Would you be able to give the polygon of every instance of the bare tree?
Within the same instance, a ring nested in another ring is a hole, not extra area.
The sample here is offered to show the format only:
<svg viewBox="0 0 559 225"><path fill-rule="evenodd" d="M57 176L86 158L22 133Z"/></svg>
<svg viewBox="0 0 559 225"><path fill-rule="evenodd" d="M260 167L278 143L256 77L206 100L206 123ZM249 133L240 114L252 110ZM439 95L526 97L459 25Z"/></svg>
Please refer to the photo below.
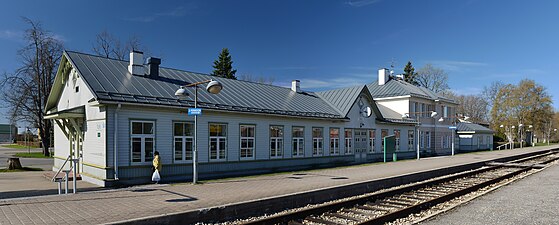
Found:
<svg viewBox="0 0 559 225"><path fill-rule="evenodd" d="M492 109L495 100L500 89L506 85L502 82L500 81L495 81L490 84L492 85L486 86L484 87L482 92L481 95L486 101L488 105L487 104L488 116L488 121L492 121L490 110Z"/></svg>
<svg viewBox="0 0 559 225"><path fill-rule="evenodd" d="M42 27L41 23L24 18L24 21L31 27L26 30L24 38L27 44L23 48L18 51L21 61L22 66L12 74L5 73L1 83L1 100L6 103L12 121L19 120L23 120L30 124L38 129L38 133L41 139L44 155L49 155L49 148L51 139L52 125L51 120L44 120L45 112L45 107L56 73L56 69L62 54L63 47L62 43Z"/></svg>
<svg viewBox="0 0 559 225"><path fill-rule="evenodd" d="M419 69L415 81L421 86L438 93L439 92L449 89L448 82L448 74L442 68L437 68L430 64L426 64L426 65Z"/></svg>
<svg viewBox="0 0 559 225"><path fill-rule="evenodd" d="M457 113L462 114L460 115L468 116L470 121L474 123L488 123L488 109L487 111L488 104L485 99L478 95L461 95L456 99L459 105L457 109Z"/></svg>
<svg viewBox="0 0 559 225"><path fill-rule="evenodd" d="M97 35L94 43L92 48L95 53L100 56L108 58L112 58L120 60L126 60L131 50L138 50L143 49L144 53L148 50L143 47L139 38L135 36L130 37L124 44L117 38L106 30L104 30Z"/></svg>

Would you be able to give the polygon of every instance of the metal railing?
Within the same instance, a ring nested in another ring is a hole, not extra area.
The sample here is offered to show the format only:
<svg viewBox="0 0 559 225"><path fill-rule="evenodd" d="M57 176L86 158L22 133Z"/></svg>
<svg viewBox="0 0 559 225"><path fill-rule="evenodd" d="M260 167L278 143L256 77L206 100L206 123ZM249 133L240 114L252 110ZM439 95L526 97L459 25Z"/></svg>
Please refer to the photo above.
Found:
<svg viewBox="0 0 559 225"><path fill-rule="evenodd" d="M51 180L58 183L58 195L62 194L62 182L65 182L65 194L68 194L69 184L68 185L69 178L69 174L76 165L77 162L76 159L72 159L72 155L69 155L63 164L55 174ZM73 174L73 183L74 181L73 189L73 193L76 193L76 181L77 177L75 171ZM72 161L71 165L70 163L70 168L64 171L64 167L68 161ZM63 178L57 178L60 173L60 172L64 172L65 174Z"/></svg>
<svg viewBox="0 0 559 225"><path fill-rule="evenodd" d="M513 148L511 147L513 143L514 142L509 142L504 144L503 144L497 147L498 150L501 150L501 147L504 147L504 150L505 148L506 150L508 145L511 150Z"/></svg>

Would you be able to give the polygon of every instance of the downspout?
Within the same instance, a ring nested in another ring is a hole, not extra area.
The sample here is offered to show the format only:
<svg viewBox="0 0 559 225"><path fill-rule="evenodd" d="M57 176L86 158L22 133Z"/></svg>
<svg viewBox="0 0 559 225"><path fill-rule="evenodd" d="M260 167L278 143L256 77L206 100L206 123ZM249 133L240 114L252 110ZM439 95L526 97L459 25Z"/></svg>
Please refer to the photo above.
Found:
<svg viewBox="0 0 559 225"><path fill-rule="evenodd" d="M118 140L118 113L121 107L121 106L120 102L117 107L115 112L114 123L114 136L113 143L114 147L113 151L114 157L114 178L115 180L119 180L118 175L118 166L117 155L118 144L117 146Z"/></svg>

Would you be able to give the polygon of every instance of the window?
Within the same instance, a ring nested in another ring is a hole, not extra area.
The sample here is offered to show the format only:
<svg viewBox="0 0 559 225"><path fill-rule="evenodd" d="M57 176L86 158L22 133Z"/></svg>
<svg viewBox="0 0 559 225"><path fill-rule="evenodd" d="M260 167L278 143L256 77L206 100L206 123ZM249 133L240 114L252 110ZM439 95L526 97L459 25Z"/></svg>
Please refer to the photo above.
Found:
<svg viewBox="0 0 559 225"><path fill-rule="evenodd" d="M243 159L254 159L254 154L255 134L255 126L253 125L240 125L240 158Z"/></svg>
<svg viewBox="0 0 559 225"><path fill-rule="evenodd" d="M382 145L381 147L384 151L384 139L387 135L388 137L388 129L382 129L381 132L381 145Z"/></svg>
<svg viewBox="0 0 559 225"><path fill-rule="evenodd" d="M330 128L330 155L335 155L339 154L339 128Z"/></svg>
<svg viewBox="0 0 559 225"><path fill-rule="evenodd" d="M281 158L283 154L283 126L270 126L270 157L273 158Z"/></svg>
<svg viewBox="0 0 559 225"><path fill-rule="evenodd" d="M75 90L76 93L79 92L79 86L77 86L76 85Z"/></svg>
<svg viewBox="0 0 559 225"><path fill-rule="evenodd" d="M443 109L443 117L448 117L449 111L448 107L446 106L444 106Z"/></svg>
<svg viewBox="0 0 559 225"><path fill-rule="evenodd" d="M395 129L394 132L395 137L395 141L396 147L395 145L395 150L399 150L400 140L400 130Z"/></svg>
<svg viewBox="0 0 559 225"><path fill-rule="evenodd" d="M351 154L353 152L352 145L353 138L352 137L352 129L344 129L345 135L345 154Z"/></svg>
<svg viewBox="0 0 559 225"><path fill-rule="evenodd" d="M192 160L194 144L193 140L194 130L194 124L191 122L174 122L174 157L175 161L183 161Z"/></svg>
<svg viewBox="0 0 559 225"><path fill-rule="evenodd" d="M370 147L369 152L372 153L375 151L375 144L376 138L375 140L376 135L376 131L374 128L373 130L369 130L369 143Z"/></svg>
<svg viewBox="0 0 559 225"><path fill-rule="evenodd" d="M292 142L293 152L293 156L297 157L304 156L304 127L293 127L292 130L292 138L293 144Z"/></svg>
<svg viewBox="0 0 559 225"><path fill-rule="evenodd" d="M414 132L413 130L409 130L408 133L408 150L412 151L414 148Z"/></svg>
<svg viewBox="0 0 559 225"><path fill-rule="evenodd" d="M227 125L225 124L210 123L209 126L209 131L210 135L209 140L209 144L210 160L225 160L226 149L227 137Z"/></svg>
<svg viewBox="0 0 559 225"><path fill-rule="evenodd" d="M425 147L425 139L424 141L425 137L425 132L423 131L419 131L420 137L420 147L423 148Z"/></svg>
<svg viewBox="0 0 559 225"><path fill-rule="evenodd" d="M446 147L445 138L445 134L441 134L441 148L445 148Z"/></svg>
<svg viewBox="0 0 559 225"><path fill-rule="evenodd" d="M426 131L425 134L426 142L426 146L427 148L431 148L431 136L429 131Z"/></svg>
<svg viewBox="0 0 559 225"><path fill-rule="evenodd" d="M319 156L323 155L323 128L312 128L313 144L313 156Z"/></svg>
<svg viewBox="0 0 559 225"><path fill-rule="evenodd" d="M154 143L155 141L154 126L155 122L151 121L131 121L131 155L133 163L138 163L149 162L153 160Z"/></svg>

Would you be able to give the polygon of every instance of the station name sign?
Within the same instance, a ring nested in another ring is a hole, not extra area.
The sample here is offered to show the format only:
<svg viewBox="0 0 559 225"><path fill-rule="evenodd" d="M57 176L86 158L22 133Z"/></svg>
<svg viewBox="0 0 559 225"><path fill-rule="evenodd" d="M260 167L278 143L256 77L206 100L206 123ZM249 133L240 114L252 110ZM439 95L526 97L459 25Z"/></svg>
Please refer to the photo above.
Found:
<svg viewBox="0 0 559 225"><path fill-rule="evenodd" d="M188 110L188 114L189 116L194 115L202 115L202 109L200 108L189 108Z"/></svg>

